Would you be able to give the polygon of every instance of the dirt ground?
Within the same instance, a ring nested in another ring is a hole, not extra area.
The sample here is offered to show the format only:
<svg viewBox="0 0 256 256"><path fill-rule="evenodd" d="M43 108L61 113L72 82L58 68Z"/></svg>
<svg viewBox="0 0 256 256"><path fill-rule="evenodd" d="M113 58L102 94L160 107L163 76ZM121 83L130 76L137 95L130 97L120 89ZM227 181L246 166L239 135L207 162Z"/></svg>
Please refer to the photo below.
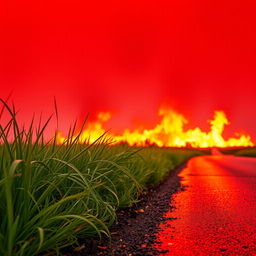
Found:
<svg viewBox="0 0 256 256"><path fill-rule="evenodd" d="M151 246L155 243L156 234L159 229L159 224L167 219L163 215L174 207L171 205L172 199L172 195L183 189L180 185L180 178L176 175L186 166L184 164L171 173L162 183L155 187L151 188L142 194L139 202L135 204L130 208L117 212L117 221L110 229L112 237L111 241L107 238L103 238L101 242L97 238L85 239L80 240L81 247L77 248L71 248L65 249L65 256L91 256L95 255L110 256L110 255L117 256L143 256L158 255L165 252L163 251L159 251Z"/></svg>

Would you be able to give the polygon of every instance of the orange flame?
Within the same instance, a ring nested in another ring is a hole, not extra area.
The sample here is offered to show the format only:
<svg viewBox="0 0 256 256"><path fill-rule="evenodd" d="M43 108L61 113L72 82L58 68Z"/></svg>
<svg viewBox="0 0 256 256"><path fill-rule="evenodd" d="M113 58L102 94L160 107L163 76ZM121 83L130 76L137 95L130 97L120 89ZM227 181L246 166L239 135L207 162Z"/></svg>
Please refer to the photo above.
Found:
<svg viewBox="0 0 256 256"><path fill-rule="evenodd" d="M236 134L236 137L225 140L222 135L226 124L230 124L224 112L222 111L215 111L213 119L209 121L210 125L210 132L204 132L198 127L185 131L183 126L189 122L184 116L168 108L159 108L159 115L161 119L160 123L156 125L153 129L147 129L141 130L137 129L132 131L128 129L124 130L123 135L108 134L114 139L115 144L125 142L132 146L141 146L156 145L160 147L184 147L188 146L198 148L221 147L219 148L228 147L243 147L254 146L250 136L245 134ZM99 137L106 132L103 124L111 118L111 114L108 112L106 113L102 112L98 114L98 120L94 122L88 122L86 129L82 131L78 141L80 143L92 143ZM58 132L57 139L58 143L64 143L66 139L61 132Z"/></svg>

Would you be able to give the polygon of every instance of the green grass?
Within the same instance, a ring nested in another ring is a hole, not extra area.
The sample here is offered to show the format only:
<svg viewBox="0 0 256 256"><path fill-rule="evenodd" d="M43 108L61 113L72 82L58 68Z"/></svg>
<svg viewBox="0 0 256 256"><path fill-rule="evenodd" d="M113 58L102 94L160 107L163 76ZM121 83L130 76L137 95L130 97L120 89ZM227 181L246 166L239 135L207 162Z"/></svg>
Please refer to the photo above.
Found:
<svg viewBox="0 0 256 256"><path fill-rule="evenodd" d="M235 153L236 156L245 156L252 157L256 157L256 149L255 147L253 148L248 148L242 149Z"/></svg>
<svg viewBox="0 0 256 256"><path fill-rule="evenodd" d="M10 108L6 103L2 101L5 109L10 114L10 121L4 126L0 125L0 255L12 256L17 255L30 256L53 250L57 255L61 248L76 243L79 237L110 235L108 228L115 221L117 209L127 207L137 201L141 191L152 185L159 183L170 171L190 157L201 154L200 151L194 150L161 149L153 147L142 149L125 145L111 146L108 138L103 134L93 145L77 144L78 136L76 140L70 140L74 136L75 126L70 131L67 141L61 145L56 145L56 135L51 141L45 142L44 136L45 130L50 120L43 125L35 126L33 121L27 130L17 123L16 114L14 107Z"/></svg>

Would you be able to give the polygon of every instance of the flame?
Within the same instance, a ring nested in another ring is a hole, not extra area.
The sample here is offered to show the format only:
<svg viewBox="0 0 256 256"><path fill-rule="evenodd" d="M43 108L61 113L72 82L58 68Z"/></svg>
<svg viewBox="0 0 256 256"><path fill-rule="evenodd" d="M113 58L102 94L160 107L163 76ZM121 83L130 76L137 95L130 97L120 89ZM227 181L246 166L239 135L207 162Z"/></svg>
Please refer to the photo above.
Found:
<svg viewBox="0 0 256 256"><path fill-rule="evenodd" d="M94 122L88 122L86 129L82 131L82 132L78 139L78 143L82 143L87 142L85 143L91 144L106 132L106 131L103 126L104 123L108 121L111 117L111 114L108 112L99 112L97 116L97 120ZM64 137L63 137L61 132L58 132L57 135L57 142L58 144L62 144L68 139ZM77 135L72 138L71 137L71 141L75 139L77 136Z"/></svg>
<svg viewBox="0 0 256 256"><path fill-rule="evenodd" d="M210 125L210 132L204 132L198 127L193 129L185 130L184 125L188 123L188 120L181 114L169 108L159 108L159 115L161 119L160 123L156 125L153 129L145 129L141 130L137 129L133 130L125 129L121 135L109 134L114 140L115 144L123 142L127 143L131 146L141 146L156 145L160 147L186 147L188 146L196 148L203 148L218 147L222 148L227 147L242 147L255 146L249 135L236 133L236 137L225 140L222 135L226 125L230 124L224 111L215 111L213 119L209 121ZM107 112L102 112L98 114L98 120L93 122L88 122L86 129L83 130L78 140L79 143L92 143L103 134L106 132L104 125L111 117L111 113ZM67 140L60 131L57 135L57 142L61 144Z"/></svg>

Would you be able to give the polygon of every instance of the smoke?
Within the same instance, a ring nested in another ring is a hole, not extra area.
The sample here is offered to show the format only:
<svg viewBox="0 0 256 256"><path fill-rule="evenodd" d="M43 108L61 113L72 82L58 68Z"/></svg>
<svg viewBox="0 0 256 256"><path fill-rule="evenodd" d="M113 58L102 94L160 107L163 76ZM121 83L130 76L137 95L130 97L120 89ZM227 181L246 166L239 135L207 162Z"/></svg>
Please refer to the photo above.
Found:
<svg viewBox="0 0 256 256"><path fill-rule="evenodd" d="M25 1L22 5L17 1L7 2L0 19L2 39L0 43L1 64L0 73L1 98L13 90L13 100L21 110L20 117L26 122L33 114L42 112L47 116L54 112L53 97L56 96L60 113L60 124L66 131L71 122L83 120L88 112L93 120L99 111L110 111L114 114L109 125L112 129L119 131L123 129L143 125L150 127L157 122L157 108L166 103L191 120L191 126L205 126L206 121L215 109L224 110L230 118L234 128L242 127L251 134L255 134L255 123L253 119L255 104L254 100L256 79L255 75L256 37L254 32L255 22L252 3L245 1L239 5L233 1L217 1L213 3L199 0L191 1L162 0L155 3L144 1L98 1L89 3L76 1L72 4L62 3L44 3Z"/></svg>

